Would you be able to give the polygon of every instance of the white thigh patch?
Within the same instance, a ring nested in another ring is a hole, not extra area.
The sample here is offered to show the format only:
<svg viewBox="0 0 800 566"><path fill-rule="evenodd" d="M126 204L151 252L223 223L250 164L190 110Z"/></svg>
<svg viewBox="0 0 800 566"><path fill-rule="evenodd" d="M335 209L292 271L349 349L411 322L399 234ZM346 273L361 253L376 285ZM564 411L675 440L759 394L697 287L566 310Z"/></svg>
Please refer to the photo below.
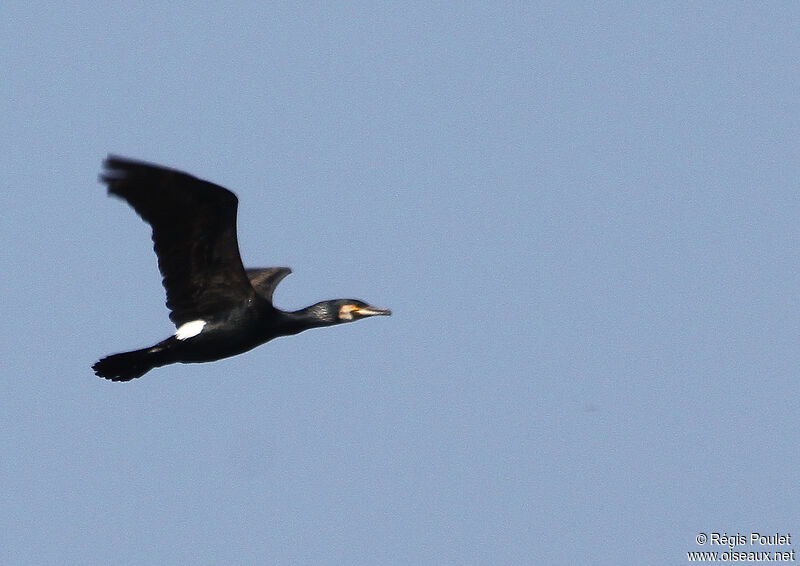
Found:
<svg viewBox="0 0 800 566"><path fill-rule="evenodd" d="M183 324L175 331L175 337L179 340L185 340L200 334L206 324L206 320L195 320Z"/></svg>

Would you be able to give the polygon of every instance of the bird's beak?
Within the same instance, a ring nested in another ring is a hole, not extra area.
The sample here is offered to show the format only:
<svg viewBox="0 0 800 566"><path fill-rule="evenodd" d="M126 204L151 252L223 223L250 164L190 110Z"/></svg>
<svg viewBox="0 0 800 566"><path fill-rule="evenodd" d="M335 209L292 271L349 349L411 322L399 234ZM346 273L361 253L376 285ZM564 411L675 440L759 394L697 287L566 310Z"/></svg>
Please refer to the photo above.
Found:
<svg viewBox="0 0 800 566"><path fill-rule="evenodd" d="M353 311L357 315L362 317L383 315L388 316L392 314L390 309L369 306L365 307L359 308Z"/></svg>

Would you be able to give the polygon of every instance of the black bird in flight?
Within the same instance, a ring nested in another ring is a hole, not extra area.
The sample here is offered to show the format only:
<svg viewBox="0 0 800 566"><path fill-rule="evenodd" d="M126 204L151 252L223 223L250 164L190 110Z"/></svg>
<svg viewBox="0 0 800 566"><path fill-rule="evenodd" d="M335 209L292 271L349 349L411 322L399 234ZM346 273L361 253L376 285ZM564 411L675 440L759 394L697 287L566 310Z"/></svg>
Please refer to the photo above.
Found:
<svg viewBox="0 0 800 566"><path fill-rule="evenodd" d="M174 335L149 348L107 356L93 365L96 375L114 381L128 381L141 376L153 368L179 362L184 363L208 362L240 354L277 337L296 334L308 329L339 324L377 315L391 315L391 310L375 307L353 298L323 301L294 312L281 311L272 305L274 287L292 271L285 267L245 269L240 258L236 231L237 197L227 189L176 170L110 155L104 162L105 170L99 179L108 186L108 192L127 201L152 228L152 236L172 321L177 329Z"/></svg>

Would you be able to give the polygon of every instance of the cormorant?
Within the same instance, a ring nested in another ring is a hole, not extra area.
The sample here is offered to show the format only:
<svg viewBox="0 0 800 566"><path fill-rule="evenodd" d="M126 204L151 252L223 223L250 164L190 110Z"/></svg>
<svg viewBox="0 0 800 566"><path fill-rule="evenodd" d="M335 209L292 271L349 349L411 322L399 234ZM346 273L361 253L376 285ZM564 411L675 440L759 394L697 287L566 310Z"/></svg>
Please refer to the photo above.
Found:
<svg viewBox="0 0 800 566"><path fill-rule="evenodd" d="M99 179L108 186L108 192L127 201L152 228L152 236L172 321L177 329L174 335L149 348L107 356L93 365L96 375L114 381L128 381L141 376L153 368L179 362L184 363L206 362L240 354L277 337L296 334L307 329L345 323L376 315L391 315L390 310L371 306L360 300L344 299L323 301L295 312L282 311L272 305L274 287L292 271L285 267L245 269L240 258L236 231L237 197L227 189L176 170L110 155L104 162L105 170Z"/></svg>

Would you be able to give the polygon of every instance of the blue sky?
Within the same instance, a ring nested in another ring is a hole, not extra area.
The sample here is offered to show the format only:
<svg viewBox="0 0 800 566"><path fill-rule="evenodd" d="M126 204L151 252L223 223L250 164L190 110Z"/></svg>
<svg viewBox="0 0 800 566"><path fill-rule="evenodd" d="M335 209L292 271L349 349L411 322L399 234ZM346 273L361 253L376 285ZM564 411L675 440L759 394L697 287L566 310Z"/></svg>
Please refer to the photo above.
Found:
<svg viewBox="0 0 800 566"><path fill-rule="evenodd" d="M683 564L700 533L794 533L798 530L798 455L800 232L798 77L800 8L795 3L731 4L440 3L238 4L233 6L13 2L0 21L2 222L3 373L0 383L0 562L7 564ZM274 295L277 306L292 310L326 298L353 297L392 308L395 316L305 333L214 364L168 366L128 384L108 383L93 376L90 365L102 355L150 345L172 333L146 224L96 182L102 159L109 152L169 165L223 185L239 194L239 242L247 266L291 266L294 271Z"/></svg>

